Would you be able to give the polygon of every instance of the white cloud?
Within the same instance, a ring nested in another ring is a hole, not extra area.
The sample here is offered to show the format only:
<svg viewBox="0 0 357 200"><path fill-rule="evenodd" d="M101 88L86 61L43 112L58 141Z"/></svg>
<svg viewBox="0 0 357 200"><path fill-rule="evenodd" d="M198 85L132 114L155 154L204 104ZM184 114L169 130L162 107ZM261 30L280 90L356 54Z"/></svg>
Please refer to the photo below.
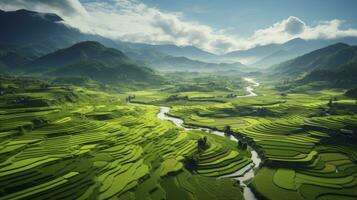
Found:
<svg viewBox="0 0 357 200"><path fill-rule="evenodd" d="M282 43L294 38L299 37L306 39L335 38L347 36L357 36L357 30L353 29L342 30L341 25L343 22L339 20L323 21L314 26L309 26L299 18L291 16L266 28L256 30L252 36L245 38L228 34L223 30L217 30L214 28L188 19L181 13L165 12L154 7L150 7L136 0L108 0L104 1L98 0L63 0L59 1L39 0L0 0L0 9L11 10L23 8L43 12L53 12L59 14L69 25L77 28L86 33L94 33L114 39L118 39L126 41L150 43L154 44L167 43L173 43L177 45L193 45L211 52L221 53L233 50L251 48L258 45L263 45L273 43Z"/></svg>
<svg viewBox="0 0 357 200"><path fill-rule="evenodd" d="M318 22L316 26L310 26L297 17L291 16L286 19L276 23L269 27L255 31L253 35L245 40L245 43L247 47L251 46L252 47L259 45L264 45L274 43L283 43L288 41L294 38L299 37L306 40L323 39L331 39L344 37L348 36L352 36L357 37L357 29L341 29L342 21L337 19L329 21L322 21Z"/></svg>
<svg viewBox="0 0 357 200"><path fill-rule="evenodd" d="M82 5L78 0L63 0L59 1L45 0L1 0L0 4L0 8L7 10L22 9L26 9L38 11L43 12L55 12L62 15L69 16L81 15L85 16L87 14L85 9Z"/></svg>
<svg viewBox="0 0 357 200"><path fill-rule="evenodd" d="M306 25L305 24L305 23L298 18L296 17L292 17L292 16L283 22L284 27L284 31L292 35L294 35L299 34L303 32Z"/></svg>

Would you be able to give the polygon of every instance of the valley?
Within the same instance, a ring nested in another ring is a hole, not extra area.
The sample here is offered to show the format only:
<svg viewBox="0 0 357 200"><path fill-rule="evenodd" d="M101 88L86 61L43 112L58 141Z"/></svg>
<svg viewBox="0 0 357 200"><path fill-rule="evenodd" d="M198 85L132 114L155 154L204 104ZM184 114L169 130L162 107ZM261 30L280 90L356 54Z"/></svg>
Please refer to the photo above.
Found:
<svg viewBox="0 0 357 200"><path fill-rule="evenodd" d="M235 172L219 177L220 178L233 178L239 181L240 185L243 186L243 193L244 199L248 199L252 200L256 199L255 195L247 185L243 182L253 179L255 175L254 169L258 168L261 162L258 153L249 146L246 147L250 151L252 163L249 164ZM235 142L239 141L232 135L225 132L220 131L207 128L197 127L193 126L185 127L183 119L172 117L167 115L171 109L168 107L160 107L160 111L157 115L158 119L166 120L170 121L180 128L184 128L187 131L196 130L208 132L208 133L224 137ZM245 90L249 93L245 96L240 96L243 97L256 96L253 86L256 87L260 84L254 81L255 80L248 78L243 79L249 82L253 85L251 86L247 86Z"/></svg>
<svg viewBox="0 0 357 200"><path fill-rule="evenodd" d="M207 78L201 75L184 76L185 82L171 83L155 89L132 91L125 94L113 94L91 90L79 86L53 85L31 78L17 78L10 76L2 76L1 82L4 93L1 97L1 129L2 147L0 152L2 163L0 174L2 186L1 199L43 198L54 195L63 198L85 199L90 196L100 199L140 199L144 196L154 199L215 199L223 196L227 199L316 199L333 198L340 194L339 199L354 199L356 187L354 174L357 168L354 130L357 123L355 100L345 96L342 90L324 90L312 93L290 93L284 96L274 88L272 82L264 78L260 83L248 78L240 78L234 85L228 78ZM219 83L221 87L211 87L202 91L200 86L208 84L213 86ZM322 112L332 108L337 112L330 115ZM81 184L81 191L65 188L78 188L77 184ZM332 97L336 98L330 106L328 101ZM34 180L38 185L30 187ZM129 96L132 103L126 104ZM21 181L16 178L29 177ZM192 85L198 78L199 84ZM209 186L210 190L201 190ZM56 193L62 190L67 192ZM205 140L204 144L198 142Z"/></svg>
<svg viewBox="0 0 357 200"><path fill-rule="evenodd" d="M204 103L189 104L190 96L185 100L170 101L165 105L170 105L171 109L164 109L169 115L168 120L174 121L176 125L181 126L183 122L189 127L204 127L203 130L214 130L209 132L214 133L227 130L227 124L230 128L232 135L256 149L263 161L250 185L258 199L317 199L333 198L337 195L330 196L330 192L340 194L339 199L353 199L355 194L354 171L357 167L355 163L355 137L353 133L355 129L357 120L356 115L356 100L346 97L341 90L330 90L314 91L314 93L290 93L286 95L281 95L267 83L261 84L255 84L259 96L252 95L250 86L246 86L248 91L246 97L228 98L223 99L219 96L211 97L208 103L205 99L201 99ZM337 100L332 107L346 106L350 112L346 113L336 107L338 113L324 115L323 111L331 107L328 100L335 96ZM149 94L147 101L143 101L147 104L153 104L162 105L162 102L152 101ZM136 98L143 100L145 95L138 91ZM346 180L341 182L336 185L336 180ZM181 121L171 117L180 117ZM250 78L244 81L252 81ZM274 185L274 190L270 187ZM311 194L311 190L316 191Z"/></svg>
<svg viewBox="0 0 357 200"><path fill-rule="evenodd" d="M341 25L343 20L319 21L309 25L297 17L291 16L264 29L251 30L251 36L243 38L229 34L238 31L232 27L218 29L187 20L183 11L207 17L212 24L219 18L216 12L222 12L218 6L209 16L205 11L194 7L170 13L170 5L165 12L160 11L159 3L152 6L143 1L83 1L79 0L55 2L34 0L0 2L0 200L45 200L49 199L70 200L327 200L357 200L357 31L350 25ZM239 6L231 7L219 22L223 24L255 11L251 9L238 17L226 18L232 8L234 12ZM252 25L259 25L254 20L246 19ZM272 13L279 14L273 9L265 18ZM21 4L28 5L15 10Z"/></svg>

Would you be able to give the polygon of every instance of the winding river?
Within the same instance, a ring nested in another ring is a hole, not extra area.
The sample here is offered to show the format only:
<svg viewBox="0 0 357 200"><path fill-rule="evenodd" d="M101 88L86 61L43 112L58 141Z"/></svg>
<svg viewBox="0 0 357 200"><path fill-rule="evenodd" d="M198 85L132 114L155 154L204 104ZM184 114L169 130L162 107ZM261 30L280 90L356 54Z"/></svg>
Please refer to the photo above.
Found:
<svg viewBox="0 0 357 200"><path fill-rule="evenodd" d="M260 166L261 160L257 152L252 148L248 145L248 149L251 153L252 163L233 173L219 177L220 178L231 178L237 180L239 180L240 184L243 188L243 192L245 200L255 200L257 199L252 191L244 182L251 179L255 177L254 169ZM199 130L204 131L208 133L217 135L222 137L226 137L233 141L238 142L238 139L232 135L228 135L221 131L214 130L212 129L195 126L185 126L183 120L179 118L173 117L167 115L171 108L169 107L160 107L160 111L157 115L158 119L166 120L170 121L178 127L187 130L187 131L192 130ZM243 78L247 82L251 84L245 88L245 89L248 94L244 96L238 96L238 98L243 97L247 97L258 96L254 91L255 86L256 87L260 85L251 78Z"/></svg>
<svg viewBox="0 0 357 200"><path fill-rule="evenodd" d="M254 79L250 78L244 78L245 81L251 84L245 88L245 89L248 94L243 96L237 96L240 97L248 97L259 96L254 92L254 88L259 86L260 85L259 83L254 81Z"/></svg>
<svg viewBox="0 0 357 200"><path fill-rule="evenodd" d="M261 160L257 152L252 148L248 145L248 150L250 150L251 154L252 163L237 171L231 174L218 177L221 178L232 178L236 180L239 180L240 184L243 188L243 192L245 200L255 200L257 199L252 191L244 182L251 179L255 177L254 169L260 166ZM167 107L161 107L160 111L157 115L158 118L164 120L168 120L175 124L178 127L182 128L186 130L199 130L203 131L223 137L226 137L231 140L236 142L239 140L232 135L228 135L221 131L212 130L212 129L195 126L185 126L183 120L179 118L173 117L167 115L171 108ZM246 97L259 96L254 92L254 88L261 85L250 78L245 78L243 79L251 84L245 88L245 89L248 94L244 96L237 96L240 97Z"/></svg>

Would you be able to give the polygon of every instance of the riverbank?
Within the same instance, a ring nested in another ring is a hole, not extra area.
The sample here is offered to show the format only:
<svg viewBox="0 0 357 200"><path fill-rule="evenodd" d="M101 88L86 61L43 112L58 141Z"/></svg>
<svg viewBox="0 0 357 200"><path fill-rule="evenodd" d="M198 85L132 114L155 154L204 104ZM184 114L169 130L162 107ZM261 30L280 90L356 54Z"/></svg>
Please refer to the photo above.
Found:
<svg viewBox="0 0 357 200"><path fill-rule="evenodd" d="M250 180L254 178L255 174L255 170L259 167L262 161L257 152L254 148L248 145L248 150L250 150L251 157L252 163L233 173L219 177L220 178L231 178L237 180L243 188L243 194L245 199L251 200L255 200L257 199L255 195L252 190L245 182ZM157 115L157 118L170 121L178 127L183 129L187 131L197 130L207 132L207 133L217 135L231 140L237 142L240 140L244 142L249 144L249 142L244 140L244 139L235 133L228 135L222 131L209 127L196 126L192 124L185 124L184 120L169 114L171 107L160 106L160 111ZM254 92L254 88L260 85L260 84L256 82L251 78L244 78L245 82L246 81L252 84L248 86L245 89L248 94L244 96L237 96L240 97L248 97L259 96Z"/></svg>

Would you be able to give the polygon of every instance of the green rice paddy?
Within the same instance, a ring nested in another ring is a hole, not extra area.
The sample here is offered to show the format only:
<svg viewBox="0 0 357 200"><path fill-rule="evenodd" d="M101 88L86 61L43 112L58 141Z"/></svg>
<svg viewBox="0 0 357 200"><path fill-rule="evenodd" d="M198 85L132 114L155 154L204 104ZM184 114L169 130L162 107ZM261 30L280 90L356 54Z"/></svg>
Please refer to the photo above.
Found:
<svg viewBox="0 0 357 200"><path fill-rule="evenodd" d="M101 92L91 91L84 88L63 86L52 86L41 89L36 81L28 81L28 87L19 87L13 78L2 79L5 84L13 84L14 90L1 96L0 101L1 110L0 115L0 199L46 199L50 198L63 199L217 199L223 197L227 199L243 199L242 193L238 185L229 179L223 179L217 180L216 177L236 171L250 163L249 152L239 150L234 142L199 131L188 132L178 128L172 123L158 119L156 115L160 109L156 106L149 106L127 105L123 95L112 95ZM198 168L194 172L186 169L184 160L191 155L199 155ZM205 136L208 138L209 148L202 153L198 153L197 140Z"/></svg>
<svg viewBox="0 0 357 200"><path fill-rule="evenodd" d="M255 90L260 96L252 97L232 98L229 94L244 94L243 87L214 88L208 91L185 86L188 80L179 87L172 84L159 88L135 91L124 94L110 94L79 87L55 85L40 89L38 81L27 80L27 87L20 87L21 79L2 79L5 85L11 85L13 91L0 96L0 199L47 199L53 197L60 199L237 199L243 199L242 189L232 178L216 178L231 174L251 164L250 152L239 148L237 143L226 138L196 130L188 131L179 128L168 121L161 120L156 117L160 105L171 106L170 115L183 119L186 125L205 127L222 130L229 124L235 136L246 142L258 152L263 161L254 178L247 183L258 199L357 199L357 148L356 144L357 116L356 100L343 96L343 90L327 90L303 93L293 92L284 97L268 83L264 83ZM202 151L198 150L198 140L207 137L207 147ZM136 96L132 101L147 105L129 105L125 100L128 95ZM194 169L187 166L187 161L194 157L195 164ZM331 105L327 105L333 96L338 100Z"/></svg>
<svg viewBox="0 0 357 200"><path fill-rule="evenodd" d="M343 96L344 90L333 90L311 91L290 93L286 96L282 96L272 87L263 85L256 90L262 95L256 97L232 98L223 98L218 95L212 97L210 102L193 104L183 101L168 102L172 108L169 114L181 118L189 125L208 127L222 130L226 125L230 125L236 135L244 139L259 152L264 161L256 176L250 184L258 199L357 199L357 162L356 158L357 150L356 146L357 114L356 100ZM332 106L328 105L329 99L337 97ZM150 99L146 99L149 104L160 104L160 102L150 102ZM138 98L145 99L145 94Z"/></svg>

